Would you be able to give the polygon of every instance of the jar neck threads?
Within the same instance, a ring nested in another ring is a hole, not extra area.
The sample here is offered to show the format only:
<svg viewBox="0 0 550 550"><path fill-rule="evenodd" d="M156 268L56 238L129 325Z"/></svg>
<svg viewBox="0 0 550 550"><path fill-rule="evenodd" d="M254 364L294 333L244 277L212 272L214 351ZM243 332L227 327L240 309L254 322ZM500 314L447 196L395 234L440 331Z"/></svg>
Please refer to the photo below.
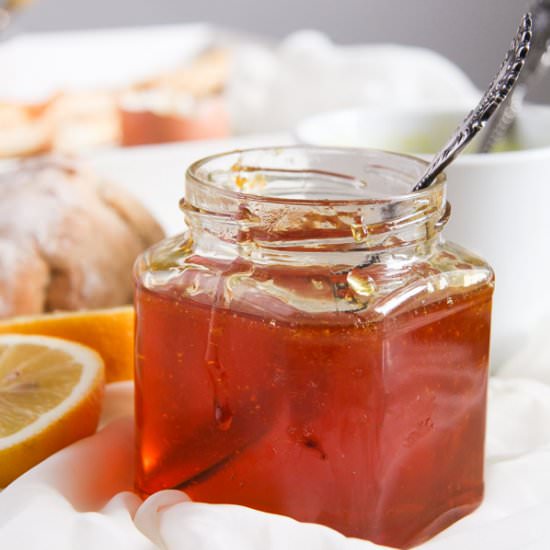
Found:
<svg viewBox="0 0 550 550"><path fill-rule="evenodd" d="M420 194L408 192L426 164L421 160L379 151L292 147L278 150L253 150L212 157L191 166L187 174L186 198L181 204L190 231L205 242L221 241L226 248L234 248L240 254L260 260L267 256L271 262L276 256L285 261L300 257L329 253L354 257L353 263L361 257L420 247L427 248L437 238L449 215L444 179Z"/></svg>

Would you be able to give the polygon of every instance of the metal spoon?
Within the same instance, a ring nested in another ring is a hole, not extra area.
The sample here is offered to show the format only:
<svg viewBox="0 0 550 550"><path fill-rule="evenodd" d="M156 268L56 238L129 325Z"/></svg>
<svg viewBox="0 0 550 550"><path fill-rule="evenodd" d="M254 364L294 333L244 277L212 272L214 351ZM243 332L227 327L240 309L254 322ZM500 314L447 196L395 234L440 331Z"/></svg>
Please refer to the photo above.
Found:
<svg viewBox="0 0 550 550"><path fill-rule="evenodd" d="M550 66L550 55L549 51L550 41L550 0L537 0L532 9L533 21L533 38L529 55L514 90L510 93L508 97L499 108L495 115L488 124L480 139L480 143L477 149L478 153L488 153L502 140L509 134L520 111L529 87L533 82L539 79Z"/></svg>
<svg viewBox="0 0 550 550"><path fill-rule="evenodd" d="M514 87L521 71L524 66L527 55L530 49L533 35L533 18L531 13L527 13L523 17L516 36L506 55L505 59L496 76L476 107L470 112L449 140L441 150L433 159L422 177L412 191L419 191L431 185L439 174L459 155L466 146L485 125L495 112L497 108L508 96Z"/></svg>

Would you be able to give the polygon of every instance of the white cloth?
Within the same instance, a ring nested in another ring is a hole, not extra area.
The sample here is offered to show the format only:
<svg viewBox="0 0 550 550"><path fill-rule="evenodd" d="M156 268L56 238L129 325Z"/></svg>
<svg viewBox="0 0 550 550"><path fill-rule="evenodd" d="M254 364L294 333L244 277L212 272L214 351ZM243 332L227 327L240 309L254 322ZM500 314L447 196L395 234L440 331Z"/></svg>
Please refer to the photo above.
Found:
<svg viewBox="0 0 550 550"><path fill-rule="evenodd" d="M18 479L0 494L0 548L23 550L93 550L150 550L154 549L175 550L366 550L379 547L369 542L346 538L327 527L300 523L286 517L267 514L238 506L191 503L182 492L162 491L143 501L132 492L133 476L132 468L134 447L132 413L133 407L132 382L108 385L101 428L96 435L80 441L52 456ZM519 378L493 378L490 383L486 471L486 497L480 508L420 547L429 550L548 550L550 544L550 386L538 381Z"/></svg>

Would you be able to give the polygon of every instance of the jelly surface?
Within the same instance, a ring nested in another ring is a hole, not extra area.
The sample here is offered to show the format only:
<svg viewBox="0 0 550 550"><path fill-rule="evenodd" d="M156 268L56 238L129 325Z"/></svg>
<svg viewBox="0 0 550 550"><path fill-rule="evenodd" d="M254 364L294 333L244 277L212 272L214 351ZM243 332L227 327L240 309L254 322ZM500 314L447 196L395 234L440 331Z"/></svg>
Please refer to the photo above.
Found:
<svg viewBox="0 0 550 550"><path fill-rule="evenodd" d="M193 500L243 505L333 527L343 533L398 547L409 547L422 541L479 506L483 492L483 460L491 303L492 289L486 286L373 322L360 323L349 313L350 323L281 322L228 309L217 309L171 293L168 288L155 292L138 285L136 303L138 309L136 381L137 440L138 444L137 487L144 495L166 488L182 488Z"/></svg>

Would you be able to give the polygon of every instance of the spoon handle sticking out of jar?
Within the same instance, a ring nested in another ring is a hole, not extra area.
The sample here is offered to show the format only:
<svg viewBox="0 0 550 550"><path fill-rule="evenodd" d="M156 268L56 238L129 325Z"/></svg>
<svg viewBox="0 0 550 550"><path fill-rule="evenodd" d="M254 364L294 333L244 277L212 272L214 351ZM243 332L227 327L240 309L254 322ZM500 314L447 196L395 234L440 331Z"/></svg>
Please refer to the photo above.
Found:
<svg viewBox="0 0 550 550"><path fill-rule="evenodd" d="M440 173L455 159L485 125L513 89L524 64L531 45L533 32L533 16L527 12L523 17L516 36L500 69L478 104L467 116L454 133L450 139L436 156L432 160L423 176L412 190L417 191L424 189L432 184Z"/></svg>
<svg viewBox="0 0 550 550"><path fill-rule="evenodd" d="M496 145L510 137L513 131L515 122L524 102L528 89L546 73L550 67L550 0L537 0L532 7L533 25L533 37L528 57L514 90L511 92L487 125L477 145L476 153L490 153Z"/></svg>

